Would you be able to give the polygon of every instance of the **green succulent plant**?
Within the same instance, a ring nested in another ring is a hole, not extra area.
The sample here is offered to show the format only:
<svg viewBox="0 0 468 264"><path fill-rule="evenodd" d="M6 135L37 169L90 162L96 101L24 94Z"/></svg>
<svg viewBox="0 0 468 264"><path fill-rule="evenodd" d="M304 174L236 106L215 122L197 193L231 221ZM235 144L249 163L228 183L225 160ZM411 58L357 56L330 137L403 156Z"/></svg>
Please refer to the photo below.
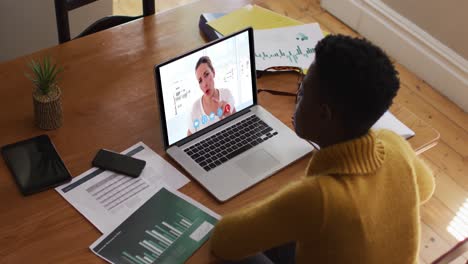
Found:
<svg viewBox="0 0 468 264"><path fill-rule="evenodd" d="M30 79L43 95L48 95L50 91L57 83L58 76L63 70L63 68L54 63L52 63L50 57L44 57L43 59L38 61L32 60L28 63L28 65L32 72L32 74L26 74L27 78Z"/></svg>

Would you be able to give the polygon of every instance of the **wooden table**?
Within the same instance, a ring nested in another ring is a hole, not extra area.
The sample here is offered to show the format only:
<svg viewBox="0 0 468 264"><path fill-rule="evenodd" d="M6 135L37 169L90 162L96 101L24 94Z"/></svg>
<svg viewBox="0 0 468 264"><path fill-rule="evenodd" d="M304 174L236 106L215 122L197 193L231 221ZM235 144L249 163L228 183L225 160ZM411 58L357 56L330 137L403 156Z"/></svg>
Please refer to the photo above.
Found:
<svg viewBox="0 0 468 264"><path fill-rule="evenodd" d="M78 175L90 168L92 159L98 149L105 148L121 151L141 140L177 167L164 152L160 133L159 118L153 75L153 65L199 46L205 42L197 27L199 14L203 12L228 12L252 2L245 0L204 0L51 48L0 65L0 117L1 123L0 146L45 133L50 136L72 175ZM0 162L0 263L103 263L88 248L101 234L53 189L27 197L20 194L2 158ZM63 92L64 126L54 131L43 131L33 126L32 83L23 75L27 70L27 61L32 58L40 58L48 54L65 67L60 84ZM219 203L194 180L180 190L222 215L272 193L288 182L302 176L310 155L302 159L244 193L224 204ZM316 1L294 0L265 1L251 1L304 22L315 22L315 17L324 13ZM393 112L416 132L416 136L409 140L415 150L421 151L435 144L438 138L438 133L406 109L394 105ZM293 108L294 98L261 93L258 101L289 126ZM293 91L296 87L296 76L288 74L261 77L258 87ZM189 263L206 263L213 260L207 243L190 258ZM336 25L323 23L322 27L331 32Z"/></svg>

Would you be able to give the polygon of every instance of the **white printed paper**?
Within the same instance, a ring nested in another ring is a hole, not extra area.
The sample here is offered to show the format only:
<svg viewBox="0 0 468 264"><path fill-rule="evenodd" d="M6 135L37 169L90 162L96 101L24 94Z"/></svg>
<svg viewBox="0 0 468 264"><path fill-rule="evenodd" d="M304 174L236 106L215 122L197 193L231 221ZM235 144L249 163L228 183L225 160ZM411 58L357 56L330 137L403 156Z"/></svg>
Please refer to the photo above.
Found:
<svg viewBox="0 0 468 264"><path fill-rule="evenodd" d="M140 142L121 153L146 161L146 165L139 178L133 178L109 171L93 168L72 179L70 183L65 184L56 188L57 191L95 226L103 233L108 233L121 223L159 190L162 185L166 184L174 189L178 189L188 183L189 179L182 174L171 165L142 142Z"/></svg>
<svg viewBox="0 0 468 264"><path fill-rule="evenodd" d="M299 67L307 70L315 58L315 46L318 41L324 37L318 23L312 23L303 25L277 28L260 30L254 30L256 69L259 70L264 70L269 67L276 66L290 66Z"/></svg>

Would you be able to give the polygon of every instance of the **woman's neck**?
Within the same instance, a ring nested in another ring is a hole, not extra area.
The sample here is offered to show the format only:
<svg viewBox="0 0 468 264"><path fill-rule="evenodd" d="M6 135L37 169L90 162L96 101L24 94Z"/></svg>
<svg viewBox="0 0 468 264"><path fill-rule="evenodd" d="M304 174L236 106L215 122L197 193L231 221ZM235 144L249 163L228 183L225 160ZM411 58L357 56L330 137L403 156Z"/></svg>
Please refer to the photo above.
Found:
<svg viewBox="0 0 468 264"><path fill-rule="evenodd" d="M214 94L211 96L210 97L205 94L203 95L202 100L202 105L205 112L206 113L209 115L211 112L215 112L218 105L218 101L217 103L214 99L215 97L219 102L219 90L215 88L214 90Z"/></svg>

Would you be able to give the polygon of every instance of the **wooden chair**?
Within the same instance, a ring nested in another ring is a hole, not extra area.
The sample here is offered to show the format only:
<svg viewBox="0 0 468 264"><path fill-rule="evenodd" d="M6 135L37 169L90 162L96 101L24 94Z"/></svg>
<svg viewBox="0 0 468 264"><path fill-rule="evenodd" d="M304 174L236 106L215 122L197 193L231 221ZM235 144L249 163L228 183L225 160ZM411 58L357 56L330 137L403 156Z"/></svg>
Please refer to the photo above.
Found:
<svg viewBox="0 0 468 264"><path fill-rule="evenodd" d="M59 42L60 44L71 40L69 23L68 12L75 9L91 3L98 0L55 0L55 8ZM140 18L146 16L155 14L155 0L142 0L143 10L143 14L139 16L111 16L105 17L97 21L88 27L75 38L78 38L94 33Z"/></svg>

